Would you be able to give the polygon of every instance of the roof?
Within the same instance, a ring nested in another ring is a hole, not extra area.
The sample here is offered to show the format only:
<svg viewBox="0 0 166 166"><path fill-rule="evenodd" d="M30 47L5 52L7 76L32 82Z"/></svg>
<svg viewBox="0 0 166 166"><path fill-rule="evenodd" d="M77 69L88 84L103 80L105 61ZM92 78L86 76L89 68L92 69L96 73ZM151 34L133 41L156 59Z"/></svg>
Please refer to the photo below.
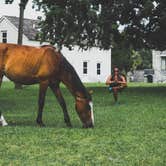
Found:
<svg viewBox="0 0 166 166"><path fill-rule="evenodd" d="M29 40L36 40L36 36L38 32L39 32L37 28L38 26L39 21L38 20L28 19L24 18L23 33ZM2 16L5 17L18 29L19 27L19 17L11 16Z"/></svg>

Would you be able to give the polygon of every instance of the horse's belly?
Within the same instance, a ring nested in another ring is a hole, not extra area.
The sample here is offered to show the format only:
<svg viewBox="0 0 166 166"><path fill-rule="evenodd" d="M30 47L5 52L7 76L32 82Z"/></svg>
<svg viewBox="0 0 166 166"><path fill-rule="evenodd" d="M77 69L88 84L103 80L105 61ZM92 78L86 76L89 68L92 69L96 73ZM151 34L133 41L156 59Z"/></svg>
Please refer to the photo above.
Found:
<svg viewBox="0 0 166 166"><path fill-rule="evenodd" d="M21 70L18 68L6 68L5 73L6 77L10 79L12 81L23 84L28 85L38 83L43 80L47 80L50 79L52 74L49 71L45 70L39 70L38 72L34 72L34 73L28 70L23 69Z"/></svg>
<svg viewBox="0 0 166 166"><path fill-rule="evenodd" d="M34 63L34 61L28 61L19 59L15 60L13 59L15 58L10 57L6 63L4 68L4 72L7 77L11 80L15 82L21 83L24 84L32 84L40 82L42 80L46 80L51 78L53 74L53 70L51 69L50 71L50 65L47 63L43 63L45 64L39 63ZM43 64L41 65L39 64Z"/></svg>
<svg viewBox="0 0 166 166"><path fill-rule="evenodd" d="M5 74L7 78L8 78L12 81L23 84L27 85L30 84L34 84L39 82L39 79L35 77L30 76L32 77L29 76L17 73L8 73L6 72Z"/></svg>
<svg viewBox="0 0 166 166"><path fill-rule="evenodd" d="M21 83L24 84L33 84L38 82L40 80L34 75L36 74L30 73L32 72L27 71L24 69L20 70L22 69L18 67L6 67L5 69L5 73L6 77L15 82Z"/></svg>

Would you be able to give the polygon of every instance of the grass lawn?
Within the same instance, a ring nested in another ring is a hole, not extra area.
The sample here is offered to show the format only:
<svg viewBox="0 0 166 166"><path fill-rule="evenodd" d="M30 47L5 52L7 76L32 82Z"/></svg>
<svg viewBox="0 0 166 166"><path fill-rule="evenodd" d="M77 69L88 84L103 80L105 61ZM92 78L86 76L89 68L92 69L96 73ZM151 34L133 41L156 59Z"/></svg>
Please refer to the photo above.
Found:
<svg viewBox="0 0 166 166"><path fill-rule="evenodd" d="M120 96L120 105L114 105L112 95L108 92L107 87L103 84L87 84L86 86L94 91L93 98L94 105L95 129L82 129L82 125L75 111L74 100L66 88L62 86L62 90L66 101L73 126L71 129L67 128L63 120L63 115L60 107L51 91L48 89L44 110L43 119L46 125L46 128L38 128L35 122L37 110L38 86L27 86L22 90L14 90L13 84L9 82L4 82L0 90L0 108L9 124L7 127L0 127L0 166L62 166L112 166L166 166L166 84L129 84L129 86Z"/></svg>

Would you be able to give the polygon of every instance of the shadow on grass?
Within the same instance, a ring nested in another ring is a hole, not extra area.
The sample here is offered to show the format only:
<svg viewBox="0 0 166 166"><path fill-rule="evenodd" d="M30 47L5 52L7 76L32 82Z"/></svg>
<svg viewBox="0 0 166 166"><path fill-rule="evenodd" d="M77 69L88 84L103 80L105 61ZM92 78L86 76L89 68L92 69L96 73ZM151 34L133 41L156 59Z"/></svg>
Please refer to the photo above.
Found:
<svg viewBox="0 0 166 166"><path fill-rule="evenodd" d="M19 126L20 127L27 127L42 128L56 128L60 129L58 128L74 129L81 129L82 127L82 125L76 122L74 122L72 123L72 127L70 127L66 126L65 122L63 122L63 118L61 122L57 122L53 123L51 120L51 123L44 122L45 126L43 127L39 126L35 121L34 119L34 121L29 119L19 119L13 120L13 117L11 121L11 119L8 119L8 126L13 127Z"/></svg>
<svg viewBox="0 0 166 166"><path fill-rule="evenodd" d="M14 120L10 121L9 119L8 124L10 126L20 126L24 127L27 126L28 127L29 126L34 127L38 127L37 123L36 125L35 122L28 120L24 120L24 119L21 121L12 121Z"/></svg>

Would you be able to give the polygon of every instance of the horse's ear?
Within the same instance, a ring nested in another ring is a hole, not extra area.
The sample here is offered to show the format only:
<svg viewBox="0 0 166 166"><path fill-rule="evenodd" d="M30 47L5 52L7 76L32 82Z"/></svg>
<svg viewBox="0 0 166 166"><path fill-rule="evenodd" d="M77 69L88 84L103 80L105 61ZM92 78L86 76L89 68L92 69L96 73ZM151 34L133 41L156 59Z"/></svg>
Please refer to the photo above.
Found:
<svg viewBox="0 0 166 166"><path fill-rule="evenodd" d="M93 95L92 94L95 92L93 90L89 90L89 94Z"/></svg>

